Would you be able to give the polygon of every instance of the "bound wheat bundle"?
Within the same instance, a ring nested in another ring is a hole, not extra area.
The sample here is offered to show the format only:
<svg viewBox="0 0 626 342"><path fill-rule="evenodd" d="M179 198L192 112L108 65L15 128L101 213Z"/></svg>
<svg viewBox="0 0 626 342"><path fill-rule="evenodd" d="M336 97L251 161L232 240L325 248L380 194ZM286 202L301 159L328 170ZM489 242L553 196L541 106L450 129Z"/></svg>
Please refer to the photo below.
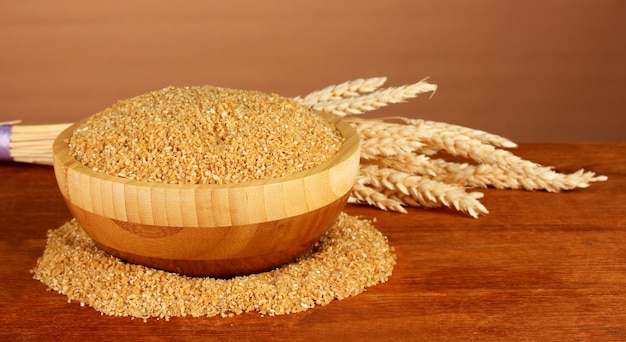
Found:
<svg viewBox="0 0 626 342"><path fill-rule="evenodd" d="M10 161L48 165L52 165L52 144L57 135L71 124L30 125L19 125L20 121L16 121L0 122L0 161Z"/></svg>
<svg viewBox="0 0 626 342"><path fill-rule="evenodd" d="M395 103L399 103L426 93L434 94L438 86L424 80L404 86L382 88L386 80L385 76L350 81L324 88L293 99L306 106L341 117L355 127L361 137L361 158L360 173L350 194L350 202L368 204L383 210L406 213L405 207L450 207L476 217L489 212L480 201L484 193L471 190L481 188L540 190L556 192L589 186L593 182L604 181L608 178L583 169L567 175L550 168L518 157L508 149L518 146L508 139L479 130L446 123L402 117L371 119L358 118L358 115ZM48 164L52 162L51 152L52 140L69 124L22 126L9 122L0 124L0 160ZM465 158L468 162L457 162L459 157ZM454 156L449 160L443 159L445 155Z"/></svg>

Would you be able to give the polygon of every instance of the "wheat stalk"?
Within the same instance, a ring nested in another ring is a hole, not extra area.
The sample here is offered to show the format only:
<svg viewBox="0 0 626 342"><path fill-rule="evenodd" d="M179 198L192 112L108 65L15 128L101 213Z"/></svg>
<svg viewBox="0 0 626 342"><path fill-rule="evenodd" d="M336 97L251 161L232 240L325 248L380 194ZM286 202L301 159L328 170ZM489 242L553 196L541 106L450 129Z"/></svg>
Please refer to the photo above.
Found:
<svg viewBox="0 0 626 342"><path fill-rule="evenodd" d="M52 165L52 147L54 140L59 133L71 125L69 124L31 125L19 125L20 121L0 122L0 161L10 161L48 165Z"/></svg>

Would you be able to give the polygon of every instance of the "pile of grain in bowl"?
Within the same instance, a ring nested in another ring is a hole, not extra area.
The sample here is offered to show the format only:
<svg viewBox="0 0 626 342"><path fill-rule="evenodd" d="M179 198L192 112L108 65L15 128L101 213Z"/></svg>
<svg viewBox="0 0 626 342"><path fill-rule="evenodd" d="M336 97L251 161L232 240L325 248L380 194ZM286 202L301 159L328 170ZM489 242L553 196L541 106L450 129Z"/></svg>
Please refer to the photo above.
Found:
<svg viewBox="0 0 626 342"><path fill-rule="evenodd" d="M272 316L300 312L361 293L368 287L387 280L396 262L396 257L385 236L380 233L370 221L342 213L336 222L314 246L295 261L271 271L228 279L219 279L207 277L189 277L124 262L100 250L84 232L78 223L74 220L48 232L48 240L44 253L33 270L34 277L52 289L67 296L69 301L76 301L89 306L106 315L138 317L144 319L155 318L219 316L226 317L249 312Z"/></svg>
<svg viewBox="0 0 626 342"><path fill-rule="evenodd" d="M294 100L274 94L209 86L192 87L170 87L121 101L99 113L93 115L74 132L69 142L70 153L81 163L94 170L115 176L137 180L177 184L226 184L281 177L315 167L336 154L344 140L336 127L318 113Z"/></svg>

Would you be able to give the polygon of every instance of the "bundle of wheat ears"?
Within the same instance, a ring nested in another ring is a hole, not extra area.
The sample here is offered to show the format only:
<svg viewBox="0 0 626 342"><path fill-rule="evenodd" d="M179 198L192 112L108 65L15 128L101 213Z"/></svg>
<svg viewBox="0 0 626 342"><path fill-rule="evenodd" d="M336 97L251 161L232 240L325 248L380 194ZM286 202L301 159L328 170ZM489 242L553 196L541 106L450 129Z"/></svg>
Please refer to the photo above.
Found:
<svg viewBox="0 0 626 342"><path fill-rule="evenodd" d="M350 203L368 204L383 210L406 213L405 207L450 207L475 217L489 212L480 201L484 193L467 190L479 188L542 190L553 192L587 187L592 182L608 180L606 176L596 176L594 172L581 170L570 174L559 173L552 168L522 159L508 150L517 146L514 142L499 136L482 131L446 123L400 117L373 119L358 118L358 115L394 103L404 102L421 94L435 92L438 87L423 80L413 84L396 87L381 88L387 79L383 77L350 81L328 87L294 99L308 107L342 117L356 129L361 138L361 162L359 174L350 194ZM12 135L10 128L15 122L5 123L0 135L0 159L9 160L46 164L51 164L51 148L54 137L69 124L14 127ZM463 158L467 163L442 159L447 153L456 159Z"/></svg>
<svg viewBox="0 0 626 342"><path fill-rule="evenodd" d="M38 164L52 165L52 145L54 140L59 133L72 124L28 125L21 125L19 120L14 121L0 122L0 162L5 161L9 161Z"/></svg>
<svg viewBox="0 0 626 342"><path fill-rule="evenodd" d="M517 147L514 142L499 136L482 131L446 123L397 117L381 119L360 119L353 116L393 103L402 102L423 93L434 93L438 87L423 80L414 84L380 89L387 78L369 78L356 80L328 87L295 99L308 106L343 117L353 125L361 137L361 162L359 175L352 189L350 203L366 203L382 209L405 213L405 207L451 207L475 217L489 212L479 201L483 193L467 189L492 187L502 189L545 190L551 192L587 187L591 182L607 180L607 176L596 176L593 172L581 170L571 174L562 174L553 169L521 158L505 149ZM470 162L449 161L442 158L446 154L466 159Z"/></svg>

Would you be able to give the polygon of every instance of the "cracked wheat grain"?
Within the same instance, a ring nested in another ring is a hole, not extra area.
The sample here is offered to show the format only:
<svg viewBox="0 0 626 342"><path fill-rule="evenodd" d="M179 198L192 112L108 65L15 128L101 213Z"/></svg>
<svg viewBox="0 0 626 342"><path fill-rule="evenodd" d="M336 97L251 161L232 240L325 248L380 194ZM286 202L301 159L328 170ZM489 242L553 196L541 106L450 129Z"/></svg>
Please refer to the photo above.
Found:
<svg viewBox="0 0 626 342"><path fill-rule="evenodd" d="M121 101L92 116L75 130L69 142L70 152L79 162L96 171L125 178L145 181L178 184L226 184L281 177L309 169L326 161L340 149L343 139L333 124L309 108L291 99L274 94L209 86L196 87L170 87Z"/></svg>
<svg viewBox="0 0 626 342"><path fill-rule="evenodd" d="M231 316L248 312L257 312L262 315L279 315L299 312L359 294L366 288L387 280L396 262L395 253L385 237L374 226L372 222L342 213L338 219L317 244L293 262L271 271L228 279L218 279L207 277L190 277L127 263L100 250L86 234L74 219L57 228L49 231L47 244L44 253L33 270L34 277L52 289L67 296L68 301L75 301L91 307L105 315L168 319L181 316Z"/></svg>

